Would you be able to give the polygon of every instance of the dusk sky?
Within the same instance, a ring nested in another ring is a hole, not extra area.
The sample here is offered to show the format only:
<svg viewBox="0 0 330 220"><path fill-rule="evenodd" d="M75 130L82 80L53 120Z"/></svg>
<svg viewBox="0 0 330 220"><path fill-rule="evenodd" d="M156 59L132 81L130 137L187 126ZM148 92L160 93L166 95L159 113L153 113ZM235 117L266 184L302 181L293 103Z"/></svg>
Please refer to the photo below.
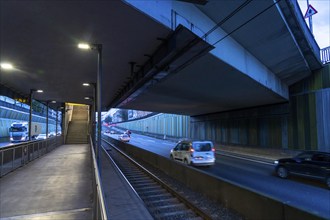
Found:
<svg viewBox="0 0 330 220"><path fill-rule="evenodd" d="M330 46L330 1L328 0L309 0L309 4L318 12L312 16L312 20L313 32L315 38L321 50L322 49ZM307 10L307 0L298 0L298 2L301 8L302 13L304 16ZM307 24L309 24L308 18L304 20L306 20Z"/></svg>

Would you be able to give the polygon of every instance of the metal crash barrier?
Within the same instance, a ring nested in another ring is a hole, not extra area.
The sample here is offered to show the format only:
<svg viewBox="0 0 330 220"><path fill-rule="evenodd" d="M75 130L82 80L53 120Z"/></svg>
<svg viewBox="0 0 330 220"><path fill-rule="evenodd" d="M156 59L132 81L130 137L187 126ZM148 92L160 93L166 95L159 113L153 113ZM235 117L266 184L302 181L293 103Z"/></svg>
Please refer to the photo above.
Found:
<svg viewBox="0 0 330 220"><path fill-rule="evenodd" d="M59 146L63 144L63 138L61 135L56 137L48 138L49 139L38 141L33 141L25 142L0 148L0 177L1 177L18 168L46 154L54 149Z"/></svg>
<svg viewBox="0 0 330 220"><path fill-rule="evenodd" d="M330 63L330 46L326 48L324 48L320 50L321 60L323 64L327 64Z"/></svg>
<svg viewBox="0 0 330 220"><path fill-rule="evenodd" d="M107 220L108 216L106 207L104 199L104 195L103 191L100 177L95 154L94 148L91 136L89 136L93 165L92 171L95 178L93 178L93 190L94 200L93 215L93 219L96 220Z"/></svg>

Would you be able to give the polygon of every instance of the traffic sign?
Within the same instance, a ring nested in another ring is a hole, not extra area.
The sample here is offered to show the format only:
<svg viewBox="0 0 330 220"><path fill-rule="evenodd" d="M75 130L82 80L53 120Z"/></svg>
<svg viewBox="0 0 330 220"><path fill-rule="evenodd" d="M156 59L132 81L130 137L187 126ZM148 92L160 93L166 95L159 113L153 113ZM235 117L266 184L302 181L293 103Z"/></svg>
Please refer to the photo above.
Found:
<svg viewBox="0 0 330 220"><path fill-rule="evenodd" d="M305 14L304 18L308 18L317 13L317 10L311 5L309 5Z"/></svg>

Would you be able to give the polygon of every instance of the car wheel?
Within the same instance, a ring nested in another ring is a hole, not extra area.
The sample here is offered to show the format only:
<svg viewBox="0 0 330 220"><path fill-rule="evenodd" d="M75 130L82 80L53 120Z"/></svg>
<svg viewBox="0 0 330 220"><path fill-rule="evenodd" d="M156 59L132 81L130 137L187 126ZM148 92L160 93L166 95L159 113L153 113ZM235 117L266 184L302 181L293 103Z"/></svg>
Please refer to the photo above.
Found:
<svg viewBox="0 0 330 220"><path fill-rule="evenodd" d="M329 176L327 177L326 178L326 184L328 187L329 189L330 187L330 176Z"/></svg>
<svg viewBox="0 0 330 220"><path fill-rule="evenodd" d="M277 175L282 178L287 178L288 176L288 172L286 168L282 166L281 166L277 168Z"/></svg>

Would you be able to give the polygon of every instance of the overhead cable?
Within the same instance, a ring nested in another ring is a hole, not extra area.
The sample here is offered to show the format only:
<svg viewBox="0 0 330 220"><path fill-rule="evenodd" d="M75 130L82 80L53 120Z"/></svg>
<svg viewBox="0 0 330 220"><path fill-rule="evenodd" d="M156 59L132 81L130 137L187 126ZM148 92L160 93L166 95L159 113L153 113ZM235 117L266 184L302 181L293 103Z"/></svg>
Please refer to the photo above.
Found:
<svg viewBox="0 0 330 220"><path fill-rule="evenodd" d="M247 24L265 12L271 8L275 5L280 1L282 0L276 0L278 1L274 1L274 3L269 6L268 7L264 9L260 12L245 22L230 32L220 39L218 40L214 43L211 45L213 46L223 40L227 37L229 36Z"/></svg>
<svg viewBox="0 0 330 220"><path fill-rule="evenodd" d="M251 2L254 0L248 0L246 1L241 5L233 11L223 19L219 22L211 29L201 37L202 39L205 38L214 31L228 20L234 16L236 14L242 9L246 6Z"/></svg>

